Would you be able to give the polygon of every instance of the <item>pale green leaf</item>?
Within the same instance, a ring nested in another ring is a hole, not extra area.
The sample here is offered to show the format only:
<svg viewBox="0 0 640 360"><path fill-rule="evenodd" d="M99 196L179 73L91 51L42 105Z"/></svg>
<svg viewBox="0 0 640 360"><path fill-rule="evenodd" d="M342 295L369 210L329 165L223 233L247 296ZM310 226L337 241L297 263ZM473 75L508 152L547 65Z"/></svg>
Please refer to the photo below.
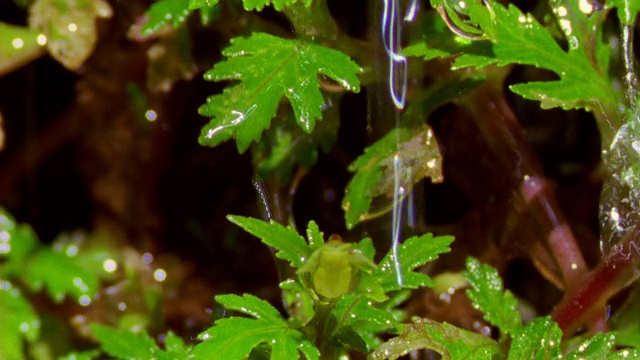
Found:
<svg viewBox="0 0 640 360"><path fill-rule="evenodd" d="M22 295L20 291L7 281L0 279L0 359L7 360L21 360L26 358L23 349L23 339L33 342L38 338L40 330L40 321L31 305Z"/></svg>
<svg viewBox="0 0 640 360"><path fill-rule="evenodd" d="M494 354L499 354L500 350L495 341L482 335L465 330L445 323L441 323L428 319L416 319L415 323L404 328L400 336L393 338L379 347L368 356L368 360L395 360L415 350L427 349L432 350L440 354L443 360L456 360L460 359L471 360L491 360Z"/></svg>
<svg viewBox="0 0 640 360"><path fill-rule="evenodd" d="M106 0L79 0L75 1L61 0L36 0L30 8L29 21L30 27L42 32L46 36L49 53L58 61L70 70L76 70L86 61L93 51L97 41L96 22L98 18L108 18L112 16L112 9Z"/></svg>
<svg viewBox="0 0 640 360"><path fill-rule="evenodd" d="M246 38L233 38L229 47L222 52L228 59L215 65L213 69L204 74L205 79L214 81L231 80L241 80L239 84L224 90L223 94L209 97L199 110L200 114L213 118L202 130L199 140L202 145L214 146L235 136L239 152L244 152L252 142L259 140L264 129L268 128L282 98L287 97L293 108L296 123L307 133L311 133L315 127L316 121L322 118L322 107L325 103L322 94L319 90L320 84L317 74L323 74L337 82L350 91L359 92L360 85L357 75L360 71L359 66L353 62L344 54L338 51L300 40L289 40L262 33L255 33Z"/></svg>
<svg viewBox="0 0 640 360"><path fill-rule="evenodd" d="M467 295L477 309L484 313L484 319L500 329L502 335L511 334L522 326L521 318L517 308L517 301L513 295L509 292L504 290L502 282L497 270L486 264L481 264L476 258L468 257L466 264L465 277L473 288L466 291Z"/></svg>
<svg viewBox="0 0 640 360"><path fill-rule="evenodd" d="M246 231L259 238L266 244L278 250L276 257L289 261L292 267L297 268L301 267L312 254L313 250L307 243L304 238L297 233L292 227L285 227L274 221L269 223L256 219L246 217L229 215L227 218L235 224L241 227Z"/></svg>
<svg viewBox="0 0 640 360"><path fill-rule="evenodd" d="M30 28L12 25L0 22L0 76L11 72L44 54L45 50L42 43L44 36L38 37L40 32Z"/></svg>
<svg viewBox="0 0 640 360"><path fill-rule="evenodd" d="M454 239L452 236L439 236L435 237L429 233L421 236L412 237L403 242L399 247L398 252L398 261L401 267L401 273L404 281L402 285L398 284L391 251L382 259L375 274L383 288L386 292L408 288L414 289L419 287L432 286L435 284L429 276L421 272L413 270L419 267L438 258L439 255L450 251L449 246Z"/></svg>
<svg viewBox="0 0 640 360"><path fill-rule="evenodd" d="M508 356L508 360L536 360L557 359L561 357L560 344L562 333L557 324L548 316L543 318L536 318L524 327L517 328L512 335L512 344Z"/></svg>
<svg viewBox="0 0 640 360"><path fill-rule="evenodd" d="M442 178L442 159L437 142L430 128L425 125L414 128L395 128L376 142L365 149L365 153L357 158L350 166L349 170L355 173L346 190L342 205L345 212L347 227L352 228L358 223L378 216L387 212L393 207L393 200L396 182L407 192L417 183L428 176L435 182L440 182ZM373 204L375 198L379 205Z"/></svg>

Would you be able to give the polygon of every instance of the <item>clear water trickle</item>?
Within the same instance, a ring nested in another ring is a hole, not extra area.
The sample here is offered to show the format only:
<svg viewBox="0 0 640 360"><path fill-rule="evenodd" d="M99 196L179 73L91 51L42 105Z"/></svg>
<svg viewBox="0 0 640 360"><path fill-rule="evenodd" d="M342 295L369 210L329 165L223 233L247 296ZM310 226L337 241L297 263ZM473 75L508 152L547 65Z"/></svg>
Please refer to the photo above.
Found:
<svg viewBox="0 0 640 360"><path fill-rule="evenodd" d="M384 0L381 21L381 34L386 53L388 57L388 76L387 81L389 94L396 109L394 113L396 127L400 127L400 115L406 104L406 100L408 77L408 65L407 58L400 53L403 23L413 22L419 9L419 3L415 0L411 0L408 6L403 7L400 0ZM394 180L392 219L391 250L396 278L399 285L404 283L398 251L401 234L402 212L406 190L401 184L401 178L406 171L404 167L398 139L398 150L393 158ZM403 17L401 9L405 9Z"/></svg>

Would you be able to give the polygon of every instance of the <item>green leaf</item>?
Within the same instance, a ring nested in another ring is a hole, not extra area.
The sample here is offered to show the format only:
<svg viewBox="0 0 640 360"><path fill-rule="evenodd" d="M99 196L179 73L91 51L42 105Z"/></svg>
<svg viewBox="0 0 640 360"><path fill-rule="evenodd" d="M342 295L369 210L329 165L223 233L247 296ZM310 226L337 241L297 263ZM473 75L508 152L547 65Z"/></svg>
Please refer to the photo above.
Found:
<svg viewBox="0 0 640 360"><path fill-rule="evenodd" d="M99 279L95 272L84 269L77 264L77 260L72 256L59 252L52 251L47 248L42 248L29 258L24 266L23 280L34 290L39 290L44 286L53 300L57 302L61 302L67 294L79 300L81 304L88 305L97 292L99 283Z"/></svg>
<svg viewBox="0 0 640 360"><path fill-rule="evenodd" d="M212 8L220 1L218 0L189 0L188 10L193 10L205 8Z"/></svg>
<svg viewBox="0 0 640 360"><path fill-rule="evenodd" d="M524 327L516 329L513 334L512 344L508 356L508 360L534 360L557 359L561 357L560 344L562 336L562 332L554 321L548 316L543 318L536 318Z"/></svg>
<svg viewBox="0 0 640 360"><path fill-rule="evenodd" d="M607 357L612 355L612 350L615 344L615 340L616 336L615 332L610 332L605 334L599 333L584 342L571 352L564 357L568 360L591 359L607 359Z"/></svg>
<svg viewBox="0 0 640 360"><path fill-rule="evenodd" d="M440 236L434 237L431 233L420 236L411 237L399 246L398 253L398 261L400 264L404 282L401 286L397 283L395 270L391 251L382 259L374 275L378 278L383 288L386 292L398 290L405 288L415 289L420 287L431 286L435 284L431 278L427 275L418 271L413 270L433 260L437 259L439 255L450 251L449 246L454 239L452 236Z"/></svg>
<svg viewBox="0 0 640 360"><path fill-rule="evenodd" d="M135 360L162 359L169 359L166 355L164 351L159 348L146 332L137 334L132 332L120 330L112 327L99 324L92 324L91 328L94 334L99 341L103 350L108 354L119 359Z"/></svg>
<svg viewBox="0 0 640 360"><path fill-rule="evenodd" d="M497 271L489 265L481 264L476 258L468 257L466 265L465 277L471 285L473 287L465 292L475 307L484 313L484 319L501 330L501 335L511 334L523 326L520 315L517 309L517 301L513 295L508 291L504 291L502 281Z"/></svg>
<svg viewBox="0 0 640 360"><path fill-rule="evenodd" d="M242 297L235 295L225 295L217 296L216 300L226 307L248 314L255 318L246 318L234 317L217 320L213 326L198 337L204 341L196 345L189 355L191 359L212 359L224 354L225 359L234 360L242 360L247 358L253 349L260 345L268 345L271 349L271 359L298 359L302 354L306 359L314 360L319 358L319 351L305 335L297 329L292 327L270 304L254 296L246 294Z"/></svg>
<svg viewBox="0 0 640 360"><path fill-rule="evenodd" d="M437 142L431 130L427 125L414 128L395 128L376 142L365 149L365 153L357 158L355 162L350 165L349 170L355 173L346 190L342 205L345 212L347 226L350 230L359 222L384 214L392 208L396 180L408 192L417 182L429 176L434 183L442 180L442 159ZM382 198L382 206L372 206L373 198Z"/></svg>
<svg viewBox="0 0 640 360"><path fill-rule="evenodd" d="M307 228L307 237L310 249L316 250L320 248L324 243L324 235L319 229L318 225L314 221L310 221Z"/></svg>
<svg viewBox="0 0 640 360"><path fill-rule="evenodd" d="M108 2L101 0L78 0L74 1L62 0L36 0L30 8L29 23L31 28L39 30L46 36L49 53L58 61L70 70L76 70L86 61L93 51L97 41L96 22L98 18L110 18L113 12Z"/></svg>
<svg viewBox="0 0 640 360"><path fill-rule="evenodd" d="M97 358L101 355L101 351L96 349L92 350L79 352L72 352L60 358L59 360L93 360Z"/></svg>
<svg viewBox="0 0 640 360"><path fill-rule="evenodd" d="M296 268L300 268L312 254L313 250L307 243L304 238L297 233L292 227L285 227L274 221L269 223L256 219L246 217L229 215L227 218L233 223L241 227L246 231L259 238L266 244L278 250L276 257L289 261L292 267Z"/></svg>
<svg viewBox="0 0 640 360"><path fill-rule="evenodd" d="M404 328L400 336L393 338L379 347L368 356L369 360L397 359L413 351L423 349L430 349L440 354L443 360L455 360L459 359L472 360L492 360L492 355L500 353L498 345L491 339L476 333L470 332L445 323L441 323L428 319L416 319L415 323Z"/></svg>
<svg viewBox="0 0 640 360"><path fill-rule="evenodd" d="M30 253L40 246L37 236L29 225L18 225L11 215L2 208L0 208L0 258L4 263L0 263L0 275L5 276L19 276L23 274L25 262Z"/></svg>
<svg viewBox="0 0 640 360"><path fill-rule="evenodd" d="M185 0L159 0L152 4L145 13L148 19L141 28L141 36L147 36L156 33L166 25L171 24L174 28L181 25L187 18L190 13L190 9L193 1Z"/></svg>
<svg viewBox="0 0 640 360"><path fill-rule="evenodd" d="M616 7L618 11L618 16L622 23L625 25L633 26L635 22L638 12L640 12L640 2L636 0L610 0L606 2L606 5L612 7Z"/></svg>
<svg viewBox="0 0 640 360"><path fill-rule="evenodd" d="M336 81L349 91L358 92L360 85L357 75L360 71L360 67L341 52L300 40L283 39L262 33L255 33L246 38L239 37L231 39L231 46L222 52L230 59L217 64L204 75L205 79L215 81L228 80L242 80L239 84L224 90L223 94L209 97L206 104L202 105L199 110L200 114L213 118L202 130L199 140L202 145L214 146L235 136L239 152L244 152L251 143L260 139L263 130L268 128L282 98L286 96L292 105L297 124L307 133L311 133L315 126L316 121L322 118L323 96L319 90L320 84L318 73L323 74Z"/></svg>
<svg viewBox="0 0 640 360"><path fill-rule="evenodd" d="M0 59L3 59L0 63L0 76L8 73L26 64L44 54L45 50L42 43L44 36L39 36L40 32L26 27L16 26L0 22Z"/></svg>
<svg viewBox="0 0 640 360"><path fill-rule="evenodd" d="M245 10L256 10L261 11L265 6L272 5L278 11L283 11L284 7L289 6L298 2L302 1L305 7L309 8L313 1L311 0L243 0Z"/></svg>
<svg viewBox="0 0 640 360"><path fill-rule="evenodd" d="M19 290L7 281L0 279L0 315L2 319L0 322L0 359L7 360L20 360L25 359L23 348L23 338L31 342L35 341L38 338L40 330L40 321L31 305L22 295Z"/></svg>

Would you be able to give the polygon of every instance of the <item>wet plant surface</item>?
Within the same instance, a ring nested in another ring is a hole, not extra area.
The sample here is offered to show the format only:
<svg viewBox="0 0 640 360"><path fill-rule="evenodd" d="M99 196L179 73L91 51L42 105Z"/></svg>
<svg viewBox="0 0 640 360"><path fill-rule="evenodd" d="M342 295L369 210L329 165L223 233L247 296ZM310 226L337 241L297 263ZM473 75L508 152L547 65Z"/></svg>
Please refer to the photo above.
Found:
<svg viewBox="0 0 640 360"><path fill-rule="evenodd" d="M0 313L12 314L0 327L0 359L51 359L75 352L79 358L215 358L335 358L348 353L352 358L395 359L412 351L423 358L528 359L533 352L545 358L634 358L640 343L637 285L639 157L636 83L633 45L638 2L541 1L537 2L420 2L416 19L405 22L397 50L381 39L382 7L392 4L408 14L411 2L269 1L124 1L0 0L0 206ZM400 110L389 94L388 67L404 56L405 76L406 105ZM402 245L391 245L396 233Z"/></svg>

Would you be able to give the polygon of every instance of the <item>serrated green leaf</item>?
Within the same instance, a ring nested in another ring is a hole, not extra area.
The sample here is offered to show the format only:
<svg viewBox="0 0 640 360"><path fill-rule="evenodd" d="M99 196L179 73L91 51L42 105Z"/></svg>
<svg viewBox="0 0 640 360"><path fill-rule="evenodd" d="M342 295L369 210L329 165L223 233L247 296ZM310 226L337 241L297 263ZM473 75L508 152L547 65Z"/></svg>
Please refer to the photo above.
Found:
<svg viewBox="0 0 640 360"><path fill-rule="evenodd" d="M45 49L38 39L40 32L30 28L12 25L0 22L0 59L3 59L0 63L0 76L8 73L30 62L45 53Z"/></svg>
<svg viewBox="0 0 640 360"><path fill-rule="evenodd" d="M297 233L295 229L283 226L274 221L267 223L263 221L246 217L229 215L227 218L233 223L241 227L246 231L259 238L266 244L278 250L276 257L289 261L292 267L299 269L312 254L313 250L307 243L304 238Z"/></svg>
<svg viewBox="0 0 640 360"><path fill-rule="evenodd" d="M202 145L214 146L235 136L239 152L244 152L251 143L260 139L263 130L268 128L282 98L286 96L291 103L297 124L307 133L311 133L315 126L316 121L322 118L323 97L319 89L320 83L317 74L323 74L336 81L349 91L358 92L360 85L357 75L360 71L359 66L350 60L348 56L338 51L300 40L284 39L262 33L255 33L246 38L239 37L231 39L231 46L222 52L228 59L215 65L213 69L204 74L205 79L214 81L229 80L242 80L239 84L224 90L223 94L209 97L206 104L202 105L199 110L200 114L213 118L202 130L199 140Z"/></svg>
<svg viewBox="0 0 640 360"><path fill-rule="evenodd" d="M63 300L66 295L70 295L74 298L79 300L86 305L90 302L97 292L99 283L99 278L94 272L84 269L77 264L73 256L49 250L48 248L42 248L26 260L24 267L23 279L33 290L38 290L45 286L48 293L54 301L59 302Z"/></svg>
<svg viewBox="0 0 640 360"><path fill-rule="evenodd" d="M7 360L21 360L26 358L23 351L23 338L31 342L35 341L38 338L40 330L40 321L31 305L22 295L18 289L13 286L10 282L0 279L0 312L1 316L0 325L0 359Z"/></svg>
<svg viewBox="0 0 640 360"><path fill-rule="evenodd" d="M201 9L206 7L209 8L213 8L220 1L218 0L189 0L188 10L192 10Z"/></svg>
<svg viewBox="0 0 640 360"><path fill-rule="evenodd" d="M584 342L571 352L564 357L568 360L591 359L605 359L612 354L612 350L615 345L615 340L616 336L615 332L610 332L605 334L599 333Z"/></svg>
<svg viewBox="0 0 640 360"><path fill-rule="evenodd" d="M319 229L318 225L314 221L310 221L307 228L307 237L310 249L316 250L320 248L324 243L324 234Z"/></svg>
<svg viewBox="0 0 640 360"><path fill-rule="evenodd" d="M454 239L452 236L439 236L435 237L430 233L420 236L415 236L408 239L398 247L398 261L401 266L402 275L404 282L401 286L397 282L395 270L391 251L383 258L374 274L379 280L381 285L386 292L398 290L405 288L414 289L420 287L433 286L434 282L428 275L414 270L419 267L438 258L439 255L450 251L449 246Z"/></svg>
<svg viewBox="0 0 640 360"><path fill-rule="evenodd" d="M434 183L442 180L442 159L437 142L430 128L424 125L416 128L396 128L365 149L365 153L357 158L350 166L349 170L355 173L346 190L342 205L345 212L347 226L350 230L359 222L382 215L393 208L393 199L396 181L408 192L415 184L426 177L430 177ZM382 205L372 206L374 198L380 198Z"/></svg>
<svg viewBox="0 0 640 360"><path fill-rule="evenodd" d="M639 359L640 357L640 350L636 348L632 349L623 349L611 354L607 357L607 360L618 360Z"/></svg>
<svg viewBox="0 0 640 360"><path fill-rule="evenodd" d="M177 27L185 21L190 13L190 0L159 0L154 2L144 14L149 18L143 25L141 30L142 36L147 36L156 33L164 26L170 24L174 27Z"/></svg>
<svg viewBox="0 0 640 360"><path fill-rule="evenodd" d="M168 360L164 351L160 349L157 345L149 336L146 332L137 334L127 331L120 330L112 327L99 324L92 324L91 328L94 334L99 341L103 350L108 354L119 359L133 360L164 359Z"/></svg>
<svg viewBox="0 0 640 360"><path fill-rule="evenodd" d="M59 0L36 0L30 8L29 17L29 24L31 28L39 30L46 36L49 53L58 61L70 70L76 70L86 61L93 51L97 40L96 22L98 18L110 18L113 12L108 2L101 0L79 0L75 1Z"/></svg>
<svg viewBox="0 0 640 360"><path fill-rule="evenodd" d="M561 357L560 344L562 336L562 332L556 323L548 316L543 318L536 318L524 327L516 329L512 335L512 344L508 356L508 360L535 360L558 359Z"/></svg>
<svg viewBox="0 0 640 360"><path fill-rule="evenodd" d="M245 10L256 10L261 11L265 6L272 5L278 11L282 11L286 7L296 3L297 2L302 2L306 8L310 7L312 0L243 0Z"/></svg>
<svg viewBox="0 0 640 360"><path fill-rule="evenodd" d="M415 350L430 349L440 354L443 360L455 360L459 359L472 360L490 360L494 354L499 354L500 350L495 341L479 334L467 331L445 323L441 323L428 319L416 319L415 323L404 328L400 336L393 338L379 347L368 356L368 360L381 360L385 359L394 360Z"/></svg>
<svg viewBox="0 0 640 360"><path fill-rule="evenodd" d="M484 313L484 319L501 330L501 335L511 334L522 326L521 316L517 310L517 301L513 295L508 291L504 291L502 281L496 269L486 264L481 264L476 258L468 257L466 264L465 277L473 288L465 292L476 308Z"/></svg>
<svg viewBox="0 0 640 360"><path fill-rule="evenodd" d="M319 351L305 335L297 329L293 327L280 315L278 311L265 301L250 295L245 294L244 296L230 295L216 296L217 300L226 307L254 316L255 319L235 317L220 319L209 329L198 337L204 341L196 345L189 355L189 359L209 359L219 357L221 353L229 360L239 360L246 359L255 347L265 344L271 348L271 359L298 359L302 354L306 359L314 360L319 358Z"/></svg>

